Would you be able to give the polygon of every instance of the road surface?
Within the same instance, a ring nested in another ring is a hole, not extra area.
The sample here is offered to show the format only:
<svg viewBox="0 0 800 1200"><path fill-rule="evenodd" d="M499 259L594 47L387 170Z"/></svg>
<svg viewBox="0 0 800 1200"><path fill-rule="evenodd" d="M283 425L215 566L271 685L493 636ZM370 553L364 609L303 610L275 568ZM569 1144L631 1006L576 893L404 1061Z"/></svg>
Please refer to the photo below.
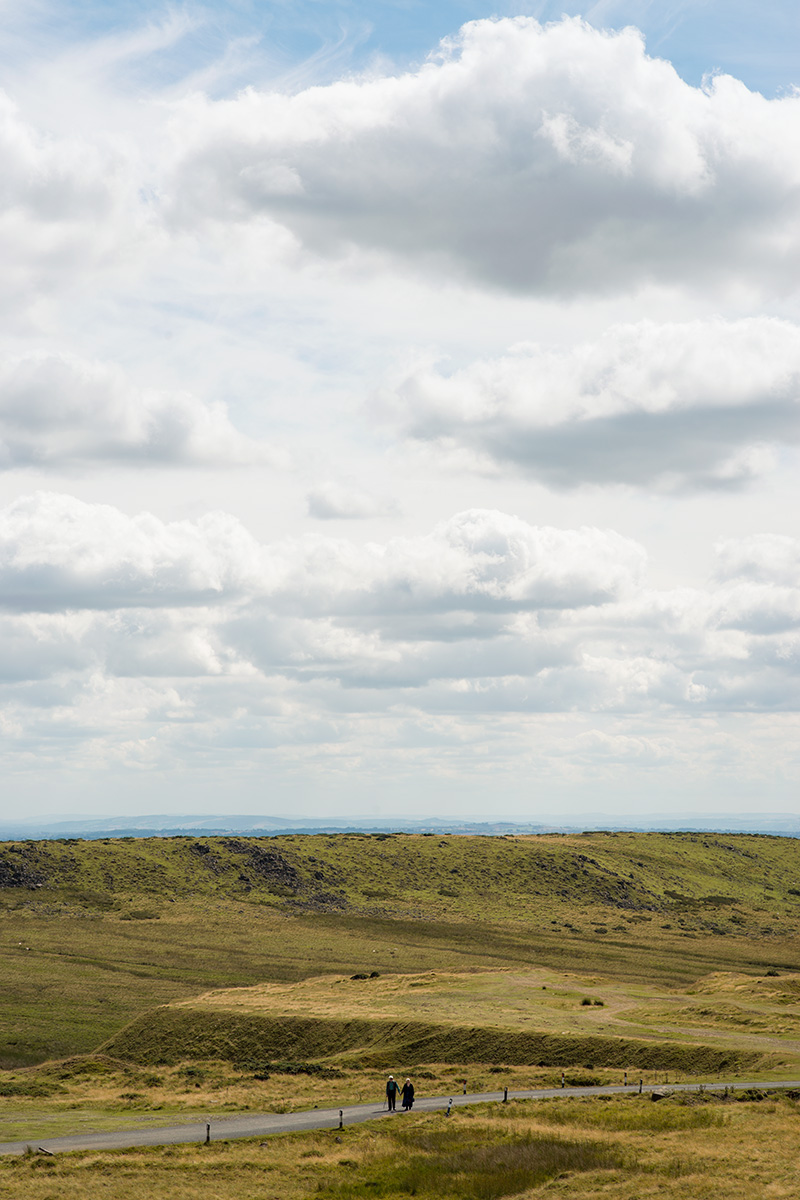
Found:
<svg viewBox="0 0 800 1200"><path fill-rule="evenodd" d="M326 1109L315 1109L286 1114L248 1114L214 1117L210 1121L211 1141L261 1137L282 1133L321 1129L338 1130L340 1115L345 1126L378 1119L401 1119L403 1113L389 1114L378 1102ZM105 1150L204 1142L207 1135L206 1120L172 1126L137 1128L96 1133L86 1132L73 1136L0 1143L0 1154L21 1155L29 1147L54 1153L82 1150ZM508 1091L508 1099L539 1099L627 1094L639 1094L639 1082L626 1086L595 1086ZM646 1094L656 1091L718 1091L733 1087L739 1091L749 1089L800 1089L800 1081L733 1081L701 1084L647 1085L641 1090ZM453 1107L482 1103L503 1101L504 1092L496 1092L415 1099L414 1111L426 1112L446 1110L451 1103Z"/></svg>

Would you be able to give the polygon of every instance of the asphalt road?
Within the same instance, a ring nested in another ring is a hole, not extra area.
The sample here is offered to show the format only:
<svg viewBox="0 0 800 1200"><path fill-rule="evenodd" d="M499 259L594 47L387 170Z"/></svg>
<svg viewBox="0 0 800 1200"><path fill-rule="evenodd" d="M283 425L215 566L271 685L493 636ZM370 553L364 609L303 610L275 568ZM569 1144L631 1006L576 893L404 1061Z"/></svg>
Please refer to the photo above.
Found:
<svg viewBox="0 0 800 1200"><path fill-rule="evenodd" d="M340 1116L345 1126L378 1119L401 1119L403 1113L389 1114L378 1102L327 1109L315 1109L287 1114L248 1114L212 1118L210 1124L211 1141L261 1137L296 1131L322 1129L336 1130L339 1126ZM205 1120L173 1126L136 1128L96 1133L86 1132L73 1136L0 1143L0 1154L20 1155L30 1147L55 1153L80 1150L105 1150L204 1142L207 1132ZM639 1094L639 1084L626 1086L600 1086L508 1091L508 1099L538 1099L626 1094ZM800 1089L800 1081L734 1081L699 1084L646 1085L642 1090L645 1095L654 1091L697 1091L700 1087L709 1091L720 1091L726 1088ZM446 1110L449 1104L458 1107L472 1104L502 1101L505 1094L498 1092L424 1098L415 1100L414 1110L426 1112Z"/></svg>

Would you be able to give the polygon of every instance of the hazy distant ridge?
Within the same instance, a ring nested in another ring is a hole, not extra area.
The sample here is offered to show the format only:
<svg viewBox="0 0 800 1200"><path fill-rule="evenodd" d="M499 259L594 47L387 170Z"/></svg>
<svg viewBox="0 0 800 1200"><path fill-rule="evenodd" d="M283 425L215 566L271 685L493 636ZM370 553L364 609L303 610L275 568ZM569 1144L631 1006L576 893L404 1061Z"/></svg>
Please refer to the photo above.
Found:
<svg viewBox="0 0 800 1200"><path fill-rule="evenodd" d="M129 816L45 822L0 820L0 839L73 837L87 839L106 837L178 836L184 834L218 834L233 833L257 835L363 832L395 832L502 835L572 832L583 830L675 831L681 830L772 834L793 837L800 836L800 817L781 814L735 817L654 818L643 823L613 817L586 824L563 824L536 822L485 822L461 821L433 817L418 821L375 818L292 819L273 816L253 816L151 814L143 816Z"/></svg>

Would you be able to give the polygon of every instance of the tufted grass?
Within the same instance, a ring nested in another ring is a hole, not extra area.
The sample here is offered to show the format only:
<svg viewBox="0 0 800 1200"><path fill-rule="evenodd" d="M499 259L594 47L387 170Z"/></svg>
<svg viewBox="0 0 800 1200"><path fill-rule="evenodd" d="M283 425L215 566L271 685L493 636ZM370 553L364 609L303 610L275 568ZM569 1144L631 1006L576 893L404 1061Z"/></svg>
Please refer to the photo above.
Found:
<svg viewBox="0 0 800 1200"><path fill-rule="evenodd" d="M354 1179L344 1179L322 1185L319 1194L332 1200L355 1200L367 1196L474 1197L478 1200L496 1200L501 1197L517 1195L561 1175L604 1170L625 1165L625 1156L619 1149L603 1142L567 1140L552 1134L527 1132L508 1136L489 1125L466 1127L434 1128L423 1127L397 1139L386 1154L372 1155Z"/></svg>
<svg viewBox="0 0 800 1200"><path fill-rule="evenodd" d="M655 1103L636 1097L552 1103L534 1102L456 1110L449 1119L442 1114L403 1115L346 1130L283 1135L266 1140L119 1151L0 1159L0 1200L108 1200L306 1200L310 1197L350 1200L364 1196L457 1196L461 1198L540 1195L578 1200L701 1200L751 1200L755 1195L790 1200L797 1195L797 1140L800 1129L800 1106L791 1098L771 1096L747 1100L713 1099L706 1094L703 1103L685 1105L676 1098ZM685 1111L711 1111L719 1120L686 1126ZM555 1113L571 1110L579 1114L567 1133ZM649 1112L659 1112L658 1127L650 1123Z"/></svg>

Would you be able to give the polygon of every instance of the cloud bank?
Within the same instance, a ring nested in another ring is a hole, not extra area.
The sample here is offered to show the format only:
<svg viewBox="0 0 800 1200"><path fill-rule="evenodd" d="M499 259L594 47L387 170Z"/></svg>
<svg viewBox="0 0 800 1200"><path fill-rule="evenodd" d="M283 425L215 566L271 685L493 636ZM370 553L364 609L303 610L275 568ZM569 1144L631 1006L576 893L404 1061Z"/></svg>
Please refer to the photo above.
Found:
<svg viewBox="0 0 800 1200"><path fill-rule="evenodd" d="M36 494L0 511L0 583L7 631L24 630L20 645L33 647L31 675L41 676L43 642L54 641L53 672L70 669L137 675L245 675L266 695L314 682L351 689L347 708L391 711L399 702L448 711L610 711L655 706L678 711L757 710L793 707L800 699L800 541L751 538L720 545L718 576L704 589L657 591L647 587L645 554L637 543L600 529L561 530L532 526L519 518L491 510L464 511L422 536L367 544L316 536L259 544L236 519L216 512L195 521L165 523L146 513L132 518L109 506L89 505L58 494ZM17 651L12 674L19 678L24 654Z"/></svg>
<svg viewBox="0 0 800 1200"><path fill-rule="evenodd" d="M472 452L478 465L509 466L556 488L620 483L661 490L738 488L772 467L776 450L800 442L800 328L789 322L761 316L735 321L699 321L683 324L642 323L609 328L600 340L563 351L522 344L501 358L476 362L447 376L433 366L414 369L383 400L408 437Z"/></svg>
<svg viewBox="0 0 800 1200"><path fill-rule="evenodd" d="M686 84L669 63L647 55L638 30L600 31L576 18L542 26L531 17L472 21L416 71L397 76L363 77L286 95L247 89L234 99L212 101L198 95L180 103L172 120L173 160L164 183L168 218L174 228L191 228L206 219L229 223L275 221L315 255L346 255L354 248L417 263L423 269L514 291L561 295L635 288L654 282L783 291L794 286L800 261L799 166L789 151L800 131L800 96L766 100L729 76L714 76L700 89Z"/></svg>

